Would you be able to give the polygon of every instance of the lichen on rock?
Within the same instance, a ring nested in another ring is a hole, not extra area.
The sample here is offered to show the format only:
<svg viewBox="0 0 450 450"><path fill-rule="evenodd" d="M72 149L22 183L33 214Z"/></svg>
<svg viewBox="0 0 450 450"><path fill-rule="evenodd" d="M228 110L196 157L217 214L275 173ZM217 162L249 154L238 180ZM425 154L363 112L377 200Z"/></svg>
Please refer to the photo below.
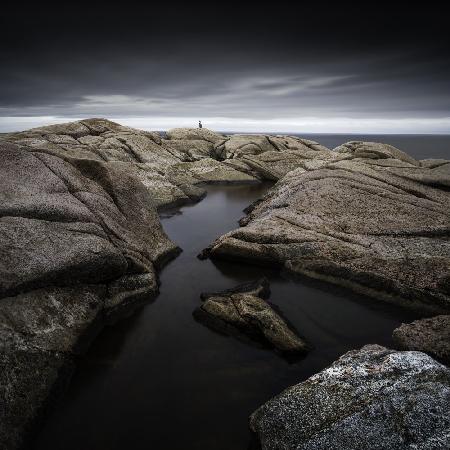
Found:
<svg viewBox="0 0 450 450"><path fill-rule="evenodd" d="M266 403L253 413L250 419L250 427L257 436L263 450L328 450L333 449L362 450L383 449L398 450L411 449L447 449L450 444L450 420L448 413L450 402L450 370L423 353L417 352L399 352L376 345L367 345L361 349L348 352L327 368L303 382L289 388Z"/></svg>

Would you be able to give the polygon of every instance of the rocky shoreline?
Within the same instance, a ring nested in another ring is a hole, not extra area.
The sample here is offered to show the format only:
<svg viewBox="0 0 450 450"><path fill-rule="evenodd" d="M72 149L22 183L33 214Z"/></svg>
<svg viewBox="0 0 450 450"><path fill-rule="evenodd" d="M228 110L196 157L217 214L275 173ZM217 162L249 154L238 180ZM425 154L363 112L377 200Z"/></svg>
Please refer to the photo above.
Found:
<svg viewBox="0 0 450 450"><path fill-rule="evenodd" d="M164 233L157 214L165 209L199 200L206 194L201 185L212 183L258 183L266 179L277 182L264 198L249 207L239 229L222 236L203 253L204 257L227 258L281 266L296 273L343 285L359 292L437 314L450 311L450 207L450 162L442 160L417 161L390 145L350 142L332 151L312 141L288 136L242 135L225 136L206 129L175 129L163 134L132 129L103 119L86 120L0 135L1 250L0 275L1 394L0 417L0 444L7 449L26 448L50 406L62 394L77 360L102 327L158 295L158 270L180 251ZM445 448L445 422L439 408L450 403L448 369L421 353L362 348L363 357L354 359L352 368L363 365L368 352L391 358L396 354L412 374L418 372L416 361L440 377L428 391L411 386L408 394L419 396L427 407L436 407L439 426L421 429L420 439L411 440L411 446L433 441L434 448ZM285 448L270 434L283 432L282 440L295 439L300 448L327 448L318 441L303 443L300 426L284 413L265 430L252 417L252 429L259 434L263 448ZM438 357L433 344L419 349ZM405 381L390 373L390 383ZM327 440L335 433L321 428ZM358 432L358 427L349 428L347 433ZM294 439L285 428L294 429ZM367 441L357 448L369 448Z"/></svg>

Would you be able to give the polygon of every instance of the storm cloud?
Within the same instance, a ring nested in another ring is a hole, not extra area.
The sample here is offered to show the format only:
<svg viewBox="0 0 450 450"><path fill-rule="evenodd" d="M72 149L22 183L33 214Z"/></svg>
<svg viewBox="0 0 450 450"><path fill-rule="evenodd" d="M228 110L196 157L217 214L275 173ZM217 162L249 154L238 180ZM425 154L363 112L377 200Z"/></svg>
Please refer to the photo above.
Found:
<svg viewBox="0 0 450 450"><path fill-rule="evenodd" d="M65 9L40 5L26 8L13 6L1 16L2 67L0 73L0 129L21 128L23 124L99 116L152 128L165 128L177 125L193 125L200 118L222 129L282 131L397 131L450 132L450 49L446 39L446 15L436 5L419 8L398 2L396 7L378 4L362 8L343 3L309 6L281 3L240 5L231 3L170 3L147 6L126 4L85 5L73 4Z"/></svg>

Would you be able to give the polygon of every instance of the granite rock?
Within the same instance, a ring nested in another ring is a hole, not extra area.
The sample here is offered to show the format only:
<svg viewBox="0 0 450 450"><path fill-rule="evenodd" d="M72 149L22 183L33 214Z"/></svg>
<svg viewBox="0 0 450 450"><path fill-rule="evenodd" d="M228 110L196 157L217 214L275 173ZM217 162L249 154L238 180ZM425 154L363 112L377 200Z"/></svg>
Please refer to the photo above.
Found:
<svg viewBox="0 0 450 450"><path fill-rule="evenodd" d="M247 216L240 221L242 227L223 235L202 252L202 256L244 260L254 263L281 266L292 272L345 286L360 293L418 309L437 312L450 310L450 193L447 187L450 177L450 162L440 162L434 165L414 160L399 150L387 145L361 142L345 144L331 157L323 157L320 150L316 159L305 160L302 166L288 172L262 199L247 210Z"/></svg>
<svg viewBox="0 0 450 450"><path fill-rule="evenodd" d="M255 282L242 285L222 292L202 294L203 304L194 311L194 317L200 322L217 331L240 338L247 337L254 341L270 346L285 356L292 357L301 355L308 351L308 346L304 340L298 336L286 322L265 299L270 295L269 284L268 280L264 278Z"/></svg>
<svg viewBox="0 0 450 450"><path fill-rule="evenodd" d="M368 450L377 449L404 450L447 449L450 444L450 420L448 413L450 402L450 370L423 353L393 351L377 345L368 345L361 349L348 352L327 368L303 382L287 389L276 397L270 400L253 413L250 419L250 427L260 441L262 450L341 450Z"/></svg>
<svg viewBox="0 0 450 450"><path fill-rule="evenodd" d="M393 335L394 342L402 349L409 350L415 350L427 353L438 360L450 366L450 315L440 315L435 317L420 319L408 324L403 324L394 330Z"/></svg>

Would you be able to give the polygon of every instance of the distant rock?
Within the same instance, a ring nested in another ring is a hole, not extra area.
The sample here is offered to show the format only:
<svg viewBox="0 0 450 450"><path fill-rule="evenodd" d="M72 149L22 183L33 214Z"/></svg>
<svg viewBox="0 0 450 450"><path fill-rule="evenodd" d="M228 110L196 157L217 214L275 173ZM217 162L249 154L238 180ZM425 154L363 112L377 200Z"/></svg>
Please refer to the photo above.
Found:
<svg viewBox="0 0 450 450"><path fill-rule="evenodd" d="M243 135L226 136L207 129L179 128L170 130L163 136L156 132L149 132L126 127L104 119L88 119L80 121L37 128L21 132L0 135L0 141L17 144L30 150L56 156L67 161L85 159L94 160L126 172L139 180L149 191L154 205L159 209L181 205L190 201L198 201L205 193L201 185L207 183L257 183L264 179L277 180L287 172L299 166L303 160L316 156L317 152L332 154L329 150L316 143L298 138Z"/></svg>
<svg viewBox="0 0 450 450"><path fill-rule="evenodd" d="M442 362L448 365L450 364L450 315L440 315L435 317L418 320L408 324L403 324L394 330L393 335L393 339L400 348L407 350L416 350L424 352L432 356Z"/></svg>
<svg viewBox="0 0 450 450"><path fill-rule="evenodd" d="M227 138L223 135L215 132L206 128L174 128L166 132L168 139L173 140L181 140L206 141L215 144L221 143Z"/></svg>
<svg viewBox="0 0 450 450"><path fill-rule="evenodd" d="M434 163L417 161L392 146L378 143L353 142L342 145L335 152L311 151L317 156L301 160L297 169L289 171L263 198L247 210L247 216L239 223L243 226L215 240L201 255L284 267L292 272L348 287L360 293L415 308L436 312L450 311L450 190L450 161L439 161Z"/></svg>
<svg viewBox="0 0 450 450"><path fill-rule="evenodd" d="M194 317L200 322L220 332L238 337L244 335L257 342L261 342L274 348L284 355L294 357L305 353L308 349L308 345L289 327L285 321L264 299L268 297L270 293L268 280L264 278L259 281L238 286L232 289L216 293L208 293L202 294L203 304L194 311Z"/></svg>
<svg viewBox="0 0 450 450"><path fill-rule="evenodd" d="M328 368L299 384L289 388L259 408L250 418L250 427L260 441L262 450L362 450L385 449L393 450L446 449L450 448L450 419L448 414L450 403L450 370L423 353L393 351L377 345L368 345L361 349L348 352Z"/></svg>

